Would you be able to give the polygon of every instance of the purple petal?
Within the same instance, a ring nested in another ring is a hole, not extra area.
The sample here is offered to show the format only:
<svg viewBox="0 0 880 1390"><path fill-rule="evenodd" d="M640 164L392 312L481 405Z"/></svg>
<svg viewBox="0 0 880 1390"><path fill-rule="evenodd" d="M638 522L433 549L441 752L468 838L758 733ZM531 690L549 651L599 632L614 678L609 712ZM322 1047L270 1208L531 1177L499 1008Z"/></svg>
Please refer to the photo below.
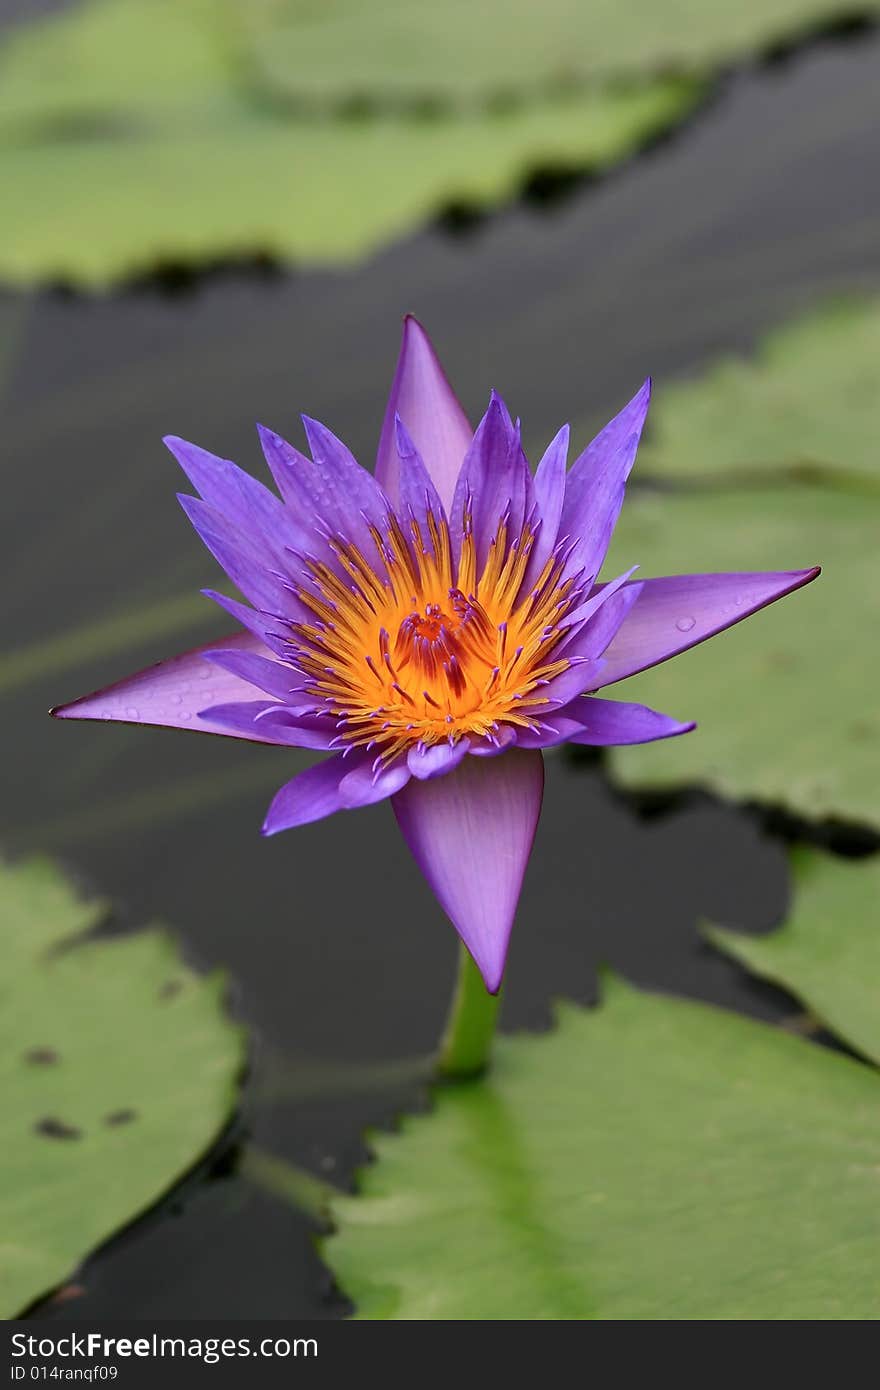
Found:
<svg viewBox="0 0 880 1390"><path fill-rule="evenodd" d="M220 513L204 501L181 494L179 498L182 507L200 538L243 595L258 608L277 613L288 613L299 620L308 620L308 614L294 594L292 582L278 575L279 562L277 557L260 546L260 535L249 536L242 532Z"/></svg>
<svg viewBox="0 0 880 1390"><path fill-rule="evenodd" d="M342 778L339 788L342 806L346 809L355 809L385 800L402 789L410 781L410 771L404 758L381 771L375 771L371 761L365 761L350 771Z"/></svg>
<svg viewBox="0 0 880 1390"><path fill-rule="evenodd" d="M443 372L427 334L417 320L408 315L404 320L402 344L380 437L375 476L387 495L396 503L400 500L399 459L396 445L395 416L400 417L421 456L447 511L450 506L461 465L473 435L468 421Z"/></svg>
<svg viewBox="0 0 880 1390"><path fill-rule="evenodd" d="M260 424L256 424L257 432L265 458L282 498L295 514L301 511L303 503L303 485L300 479L308 475L313 466L312 460L279 435Z"/></svg>
<svg viewBox="0 0 880 1390"><path fill-rule="evenodd" d="M188 729L247 738L270 743L277 742L269 730L245 733L198 718L199 713L212 703L248 702L253 700L254 687L236 674L211 667L204 657L213 651L234 649L242 652L266 654L266 648L251 634L246 632L231 635L145 669L104 689L52 710L53 717L67 719L102 720Z"/></svg>
<svg viewBox="0 0 880 1390"><path fill-rule="evenodd" d="M472 738L470 742L469 755L486 758L497 757L518 741L515 728L510 725L502 725L492 738L486 737L478 739Z"/></svg>
<svg viewBox="0 0 880 1390"><path fill-rule="evenodd" d="M551 442L538 465L534 480L534 491L540 523L540 528L524 582L526 587L536 581L557 543L566 487L566 470L570 431L569 426L565 424Z"/></svg>
<svg viewBox="0 0 880 1390"><path fill-rule="evenodd" d="M305 770L284 785L276 794L271 803L262 827L262 833L267 836L321 819L343 809L340 793L340 783L350 770L350 765L340 753Z"/></svg>
<svg viewBox="0 0 880 1390"><path fill-rule="evenodd" d="M815 579L821 571L817 568L799 571L767 573L744 573L674 576L640 581L640 594L629 614L604 652L605 666L600 684L604 686L621 680L678 654L720 632Z"/></svg>
<svg viewBox="0 0 880 1390"><path fill-rule="evenodd" d="M586 630L587 624L594 623L599 611L627 582L638 567L633 565L630 569L608 583L596 586L585 601L566 615L561 624L562 629L569 634L563 640L558 651L567 647ZM584 652L585 655L600 655L604 647L599 650L594 650L595 640L590 650ZM630 601L634 602L637 595L633 594ZM631 589L636 589L634 584Z"/></svg>
<svg viewBox="0 0 880 1390"><path fill-rule="evenodd" d="M411 774L420 780L427 780L446 774L454 769L468 752L470 747L470 739L462 738L451 746L446 742L434 744L429 746L417 745L409 751L406 759Z"/></svg>
<svg viewBox="0 0 880 1390"><path fill-rule="evenodd" d="M445 509L428 471L411 437L398 416L397 421L397 445L400 463L398 515L401 519L405 535L410 536L408 522L410 515L419 523L424 540L428 544L427 515L429 509L437 521L445 519Z"/></svg>
<svg viewBox="0 0 880 1390"><path fill-rule="evenodd" d="M593 746L619 746L645 743L676 736L690 731L696 726L693 721L684 723L642 705L588 697L580 697L563 709L548 715L546 723L556 732L544 734L527 734L518 739L520 746L534 748L549 747L565 742Z"/></svg>
<svg viewBox="0 0 880 1390"><path fill-rule="evenodd" d="M561 534L578 539L572 562L594 576L599 574L622 504L626 480L632 468L650 399L651 383L649 378L631 401L600 433L574 463L568 475L560 527Z"/></svg>
<svg viewBox="0 0 880 1390"><path fill-rule="evenodd" d="M278 745L328 751L337 734L335 721L326 718L300 716L271 701L248 701L212 705L198 713L199 722L206 722L212 730L258 742L269 742Z"/></svg>
<svg viewBox="0 0 880 1390"><path fill-rule="evenodd" d="M280 619L276 619L263 612L255 610L235 599L210 589L202 589L202 594L213 601L277 655L284 655L289 645L289 638L286 633L287 622Z"/></svg>
<svg viewBox="0 0 880 1390"><path fill-rule="evenodd" d="M514 487L511 501L510 518L508 529L509 536L514 539L521 533L527 519L537 520L537 510L532 472L521 444L520 421L515 424L516 439L514 465Z"/></svg>
<svg viewBox="0 0 880 1390"><path fill-rule="evenodd" d="M375 555L369 525L382 529L389 503L374 478L359 465L345 445L320 423L304 416L303 421L313 458L309 459L275 433L258 425L262 446L275 476L285 477L284 494L299 517L307 518L311 533L302 553L319 553L325 559L324 536L341 535L371 558Z"/></svg>
<svg viewBox="0 0 880 1390"><path fill-rule="evenodd" d="M578 626L570 637L561 642L553 654L573 661L602 662L602 683L604 683L604 653L631 611L640 593L639 582L625 585L611 594L594 615L586 622ZM557 698L556 681L564 682L568 672L550 682L544 693L553 699ZM582 691L598 688L594 686L582 686Z"/></svg>
<svg viewBox="0 0 880 1390"><path fill-rule="evenodd" d="M474 959L490 992L497 992L501 982L513 921L541 807L543 788L543 762L539 752L515 749L491 760L466 758L448 775L427 781L413 780L393 798L393 807L403 834L428 883Z"/></svg>
<svg viewBox="0 0 880 1390"><path fill-rule="evenodd" d="M509 516L508 536L515 536L521 529L527 502L527 488L530 484L530 473L521 447L518 429L513 425L504 402L493 391L489 407L478 427L464 460L456 486L450 514L450 527L455 555L459 553L467 508L471 508L478 574L482 571L503 516Z"/></svg>
<svg viewBox="0 0 880 1390"><path fill-rule="evenodd" d="M206 502L246 535L257 536L280 558L286 545L298 549L308 542L310 529L301 524L274 494L235 464L174 436L167 436L163 441Z"/></svg>
<svg viewBox="0 0 880 1390"><path fill-rule="evenodd" d="M572 700L588 691L595 690L603 683L604 663L601 658L595 659L575 657L567 670L549 680L547 685L536 692L536 698L541 698L542 704L525 712L538 718L543 718L543 712L563 708ZM517 742L521 741L518 735Z"/></svg>
<svg viewBox="0 0 880 1390"><path fill-rule="evenodd" d="M338 811L362 807L386 799L402 789L410 779L410 773L403 759L378 774L374 773L372 756L361 751L349 757L341 753L308 769L283 786L272 800L261 833L268 835L321 819Z"/></svg>
<svg viewBox="0 0 880 1390"><path fill-rule="evenodd" d="M287 665L247 650L220 648L206 654L205 659L278 700L289 703L292 695L301 691L304 677Z"/></svg>
<svg viewBox="0 0 880 1390"><path fill-rule="evenodd" d="M317 513L329 526L359 548L366 558L376 553L369 527L383 531L390 506L388 499L374 477L359 464L345 445L324 424L304 415L303 422L314 463L311 477L312 487L310 495Z"/></svg>

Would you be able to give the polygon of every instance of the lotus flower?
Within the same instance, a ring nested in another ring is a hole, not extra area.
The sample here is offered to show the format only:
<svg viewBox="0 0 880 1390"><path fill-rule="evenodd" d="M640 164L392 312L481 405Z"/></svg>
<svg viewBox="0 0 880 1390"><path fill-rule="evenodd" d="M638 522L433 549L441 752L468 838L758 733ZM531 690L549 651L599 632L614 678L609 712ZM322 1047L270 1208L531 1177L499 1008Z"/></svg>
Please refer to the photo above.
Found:
<svg viewBox="0 0 880 1390"><path fill-rule="evenodd" d="M405 840L493 994L500 986L514 916L543 798L542 750L565 742L598 746L642 743L684 734L695 726L637 704L601 699L594 693L691 647L810 581L819 570L631 579L632 571L599 581L648 408L649 381L567 468L568 427L559 430L533 474L506 406L496 393L474 434L419 323L408 317L372 476L325 426L303 417L311 459L267 428L258 433L280 497L230 462L173 436L165 441L200 496L180 499L196 531L248 603L205 590L243 629L53 711L56 717L161 724L330 754L283 785L270 805L262 832L270 834L389 798Z"/></svg>

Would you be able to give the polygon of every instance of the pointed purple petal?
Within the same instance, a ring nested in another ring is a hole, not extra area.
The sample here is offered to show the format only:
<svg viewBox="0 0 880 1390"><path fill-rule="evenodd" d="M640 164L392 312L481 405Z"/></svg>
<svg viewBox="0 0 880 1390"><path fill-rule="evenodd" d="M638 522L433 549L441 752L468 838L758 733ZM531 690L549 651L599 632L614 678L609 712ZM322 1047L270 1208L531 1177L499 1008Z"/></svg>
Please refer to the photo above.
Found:
<svg viewBox="0 0 880 1390"><path fill-rule="evenodd" d="M720 632L815 579L820 572L819 567L801 571L766 573L741 573L675 576L639 581L641 594L604 653L605 666L600 684L604 686L624 679L680 653Z"/></svg>
<svg viewBox="0 0 880 1390"><path fill-rule="evenodd" d="M503 516L509 515L508 539L515 537L521 529L531 480L527 463L521 447L518 429L514 426L503 400L493 391L489 407L478 427L464 460L456 486L449 517L454 554L459 554L466 507L472 501L472 518L478 574L482 571Z"/></svg>
<svg viewBox="0 0 880 1390"><path fill-rule="evenodd" d="M339 535L360 548L372 559L375 552L368 524L381 528L388 510L388 502L374 478L359 465L345 445L320 423L304 415L303 421L313 458L309 459L271 430L257 426L262 446L275 476L284 478L284 493L297 516L308 520L310 535L301 550L326 558L324 537L328 534Z"/></svg>
<svg viewBox="0 0 880 1390"><path fill-rule="evenodd" d="M359 464L345 445L323 424L305 415L302 418L314 463L313 481L318 480L313 495L316 509L321 517L367 555L373 554L369 525L382 530L390 507L389 501L374 477Z"/></svg>
<svg viewBox="0 0 880 1390"><path fill-rule="evenodd" d="M601 587L579 611L588 615L574 625L569 636L563 638L554 651L554 657L563 657L573 663L569 669L552 678L540 692L547 702L547 709L559 709L577 696L595 690L605 683L605 651L626 619L640 593L639 583L626 584L626 574L609 584ZM543 717L539 708L536 715Z"/></svg>
<svg viewBox="0 0 880 1390"><path fill-rule="evenodd" d="M594 577L599 574L622 504L626 480L632 468L650 400L651 383L649 378L637 394L599 434L573 464L568 476L559 532L578 540L572 563Z"/></svg>
<svg viewBox="0 0 880 1390"><path fill-rule="evenodd" d="M525 588L536 581L557 543L566 487L566 468L570 433L569 426L565 424L551 442L539 463L534 480L534 490L540 524L540 528L525 579Z"/></svg>
<svg viewBox="0 0 880 1390"><path fill-rule="evenodd" d="M637 600L640 592L639 583L625 584L610 595L606 601L590 619L576 628L571 636L560 643L554 654L573 661L585 661L596 662L602 658L604 682L604 653L625 621ZM555 681L551 681L544 693L556 698ZM597 687L583 686L584 690ZM563 680L566 673L556 680Z"/></svg>
<svg viewBox="0 0 880 1390"><path fill-rule="evenodd" d="M270 742L279 746L288 746L328 751L337 733L335 722L327 718L298 716L271 701L248 701L213 705L199 712L198 723L207 723L213 732L220 732L257 742ZM275 718L265 718L278 712Z"/></svg>
<svg viewBox="0 0 880 1390"><path fill-rule="evenodd" d="M292 703L291 697L302 690L305 678L291 667L247 650L220 648L206 654L206 660L280 701ZM252 689L251 698L255 695Z"/></svg>
<svg viewBox="0 0 880 1390"><path fill-rule="evenodd" d="M400 760L377 775L373 770L373 756L360 751L348 756L341 753L303 772L282 787L272 801L262 829L263 835L270 835L329 816L337 811L362 807L388 798L405 786L411 776L404 760Z"/></svg>
<svg viewBox="0 0 880 1390"><path fill-rule="evenodd" d="M408 315L404 321L402 344L380 437L375 476L387 495L396 503L399 499L399 460L396 446L395 417L399 415L421 456L447 511L451 503L459 471L473 434L467 419L444 374L427 334L417 320Z"/></svg>
<svg viewBox="0 0 880 1390"><path fill-rule="evenodd" d="M599 612L627 582L638 567L634 566L612 581L595 587L588 598L565 616L560 625L563 631L568 633L557 650L562 650L567 647L585 631L588 624L593 623ZM598 650L592 649L596 646L595 640L590 650L584 651L584 655L600 655L604 647ZM631 594L631 602L635 601L636 594ZM636 589L637 585L632 585L629 592Z"/></svg>
<svg viewBox="0 0 880 1390"><path fill-rule="evenodd" d="M298 549L309 539L309 529L301 524L271 491L232 462L177 437L167 436L163 441L207 504L220 513L245 535L258 536L280 557L287 545Z"/></svg>
<svg viewBox="0 0 880 1390"><path fill-rule="evenodd" d="M547 724L557 731L551 735L528 734L518 739L520 746L537 748L553 746L565 742L591 746L620 746L645 743L684 734L696 727L694 722L681 722L642 705L588 697L580 697L563 709L548 715Z"/></svg>
<svg viewBox="0 0 880 1390"><path fill-rule="evenodd" d="M577 657L569 668L558 676L552 678L545 687L539 689L537 693L543 703L523 712L543 720L545 712L552 721L549 711L564 708L572 700L588 691L595 690L603 683L604 663L601 658L595 659Z"/></svg>
<svg viewBox="0 0 880 1390"><path fill-rule="evenodd" d="M278 656L284 655L289 644L289 638L286 634L286 623L279 619L272 618L264 612L255 610L233 598L210 589L202 589L202 594L220 607Z"/></svg>
<svg viewBox="0 0 880 1390"><path fill-rule="evenodd" d="M539 712L538 716L541 721L540 729L534 730L519 729L517 737L517 746L524 749L540 749L551 748L567 742L583 731L583 725L580 720L571 717L569 712L571 704L561 709L555 709L543 715Z"/></svg>
<svg viewBox="0 0 880 1390"><path fill-rule="evenodd" d="M476 757L489 758L497 757L518 741L516 729L510 725L501 726L492 739L486 737L478 739L472 738L470 742L469 754Z"/></svg>
<svg viewBox="0 0 880 1390"><path fill-rule="evenodd" d="M339 788L341 781L351 769L351 764L338 754L305 770L284 785L276 794L271 803L262 827L262 833L267 836L321 819L343 809Z"/></svg>
<svg viewBox="0 0 880 1390"><path fill-rule="evenodd" d="M262 644L251 633L236 633L145 669L104 689L52 710L53 717L64 719L102 720L189 729L254 739L261 742L277 742L269 730L245 734L198 718L199 712L214 703L230 703L253 700L254 687L236 674L211 667L204 655L213 651L235 649L243 652L267 654Z"/></svg>
<svg viewBox="0 0 880 1390"><path fill-rule="evenodd" d="M447 774L457 766L469 751L471 741L467 738L461 738L452 746L445 742L431 745L427 747L417 745L409 751L406 760L411 774L420 780L427 780Z"/></svg>
<svg viewBox="0 0 880 1390"><path fill-rule="evenodd" d="M421 456L402 421L397 417L397 446L400 463L398 514L403 526L404 533L409 539L410 533L408 522L410 515L419 523L424 539L428 543L426 520L429 508L438 521L446 518L445 508Z"/></svg>
<svg viewBox="0 0 880 1390"><path fill-rule="evenodd" d="M410 772L405 759L400 759L384 770L376 772L371 761L365 761L347 773L342 779L339 786L341 804L346 809L354 809L377 803L388 798L402 789L410 780Z"/></svg>
<svg viewBox="0 0 880 1390"><path fill-rule="evenodd" d="M527 518L537 519L537 513L534 480L528 461L522 448L520 422L515 424L516 441L513 464L514 476L514 485L512 491L511 516L508 530L510 537L515 539L522 531Z"/></svg>
<svg viewBox="0 0 880 1390"><path fill-rule="evenodd" d="M312 460L279 435L261 424L256 424L257 432L265 458L282 498L295 514L301 510L303 503L303 486L299 479L312 469Z"/></svg>
<svg viewBox="0 0 880 1390"><path fill-rule="evenodd" d="M177 499L200 538L242 594L257 607L271 611L288 613L299 620L308 620L308 614L294 594L292 582L278 577L281 559L261 545L260 535L249 536L242 532L217 510L199 499L180 494Z"/></svg>
<svg viewBox="0 0 880 1390"><path fill-rule="evenodd" d="M495 993L500 987L510 934L541 807L543 788L543 764L540 752L515 750L488 761L468 757L450 774L428 781L412 780L391 802L405 839L430 886L478 966L489 991Z"/></svg>

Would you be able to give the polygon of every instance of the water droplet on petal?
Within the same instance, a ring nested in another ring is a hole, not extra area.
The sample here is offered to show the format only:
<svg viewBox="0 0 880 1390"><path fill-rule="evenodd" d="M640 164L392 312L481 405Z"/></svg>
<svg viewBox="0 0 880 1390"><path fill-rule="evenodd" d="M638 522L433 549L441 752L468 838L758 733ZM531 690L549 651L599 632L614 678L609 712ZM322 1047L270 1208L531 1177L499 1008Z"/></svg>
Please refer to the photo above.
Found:
<svg viewBox="0 0 880 1390"><path fill-rule="evenodd" d="M180 717L183 722L189 722L191 718L191 715L189 711L182 711Z"/></svg>
<svg viewBox="0 0 880 1390"><path fill-rule="evenodd" d="M682 632L687 632L693 629L696 621L693 616L688 616L686 617L682 617L676 620L675 627Z"/></svg>
<svg viewBox="0 0 880 1390"><path fill-rule="evenodd" d="M211 668L206 664L200 672L200 679L205 680L209 679L211 675Z"/></svg>
<svg viewBox="0 0 880 1390"><path fill-rule="evenodd" d="M178 694L174 694L172 698L172 703L176 706L182 705L182 695Z"/></svg>
<svg viewBox="0 0 880 1390"><path fill-rule="evenodd" d="M136 720L139 718L139 710L135 707L131 706L126 708L125 713L127 719Z"/></svg>

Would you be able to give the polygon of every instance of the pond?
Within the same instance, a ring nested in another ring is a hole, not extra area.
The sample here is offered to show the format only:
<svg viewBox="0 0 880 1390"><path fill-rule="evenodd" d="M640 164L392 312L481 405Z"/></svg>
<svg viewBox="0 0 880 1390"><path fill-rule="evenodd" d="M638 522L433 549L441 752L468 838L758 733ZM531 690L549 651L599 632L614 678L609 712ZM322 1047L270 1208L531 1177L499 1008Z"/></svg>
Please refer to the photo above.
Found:
<svg viewBox="0 0 880 1390"><path fill-rule="evenodd" d="M294 436L300 409L329 422L364 461L373 455L403 312L413 310L428 327L471 416L496 384L523 420L527 449L542 445L575 410L580 428L606 419L651 371L659 384L696 371L717 355L750 348L769 328L838 291L875 290L880 280L880 181L864 176L875 157L880 38L814 43L783 62L734 71L682 132L605 179L542 194L465 228L430 228L348 272L297 273L244 267L201 278L172 276L92 300L60 291L0 298L7 501L0 523L8 575L0 620L12 678L2 693L8 740L2 841L14 854L49 850L86 886L118 905L113 932L161 918L177 930L195 964L230 971L232 1007L252 1028L251 1066L241 1114L209 1160L155 1211L86 1262L75 1296L41 1305L35 1315L59 1321L119 1317L336 1317L347 1310L314 1252L311 1223L241 1173L241 1155L251 1143L346 1185L367 1155L361 1131L425 1103L418 1064L439 1032L454 971L455 939L380 806L266 841L257 832L271 792L305 760L297 754L146 729L50 725L46 708L224 630L196 592L217 576L173 502L179 480L159 441L169 431L256 466L255 419ZM702 943L697 923L708 917L759 932L782 919L789 873L778 825L696 790L660 806L615 792L599 760L560 754L548 758L549 792L513 938L503 1027L545 1028L553 996L594 999L597 964L608 961L634 981L778 1020L793 1012L790 998L757 984Z"/></svg>

